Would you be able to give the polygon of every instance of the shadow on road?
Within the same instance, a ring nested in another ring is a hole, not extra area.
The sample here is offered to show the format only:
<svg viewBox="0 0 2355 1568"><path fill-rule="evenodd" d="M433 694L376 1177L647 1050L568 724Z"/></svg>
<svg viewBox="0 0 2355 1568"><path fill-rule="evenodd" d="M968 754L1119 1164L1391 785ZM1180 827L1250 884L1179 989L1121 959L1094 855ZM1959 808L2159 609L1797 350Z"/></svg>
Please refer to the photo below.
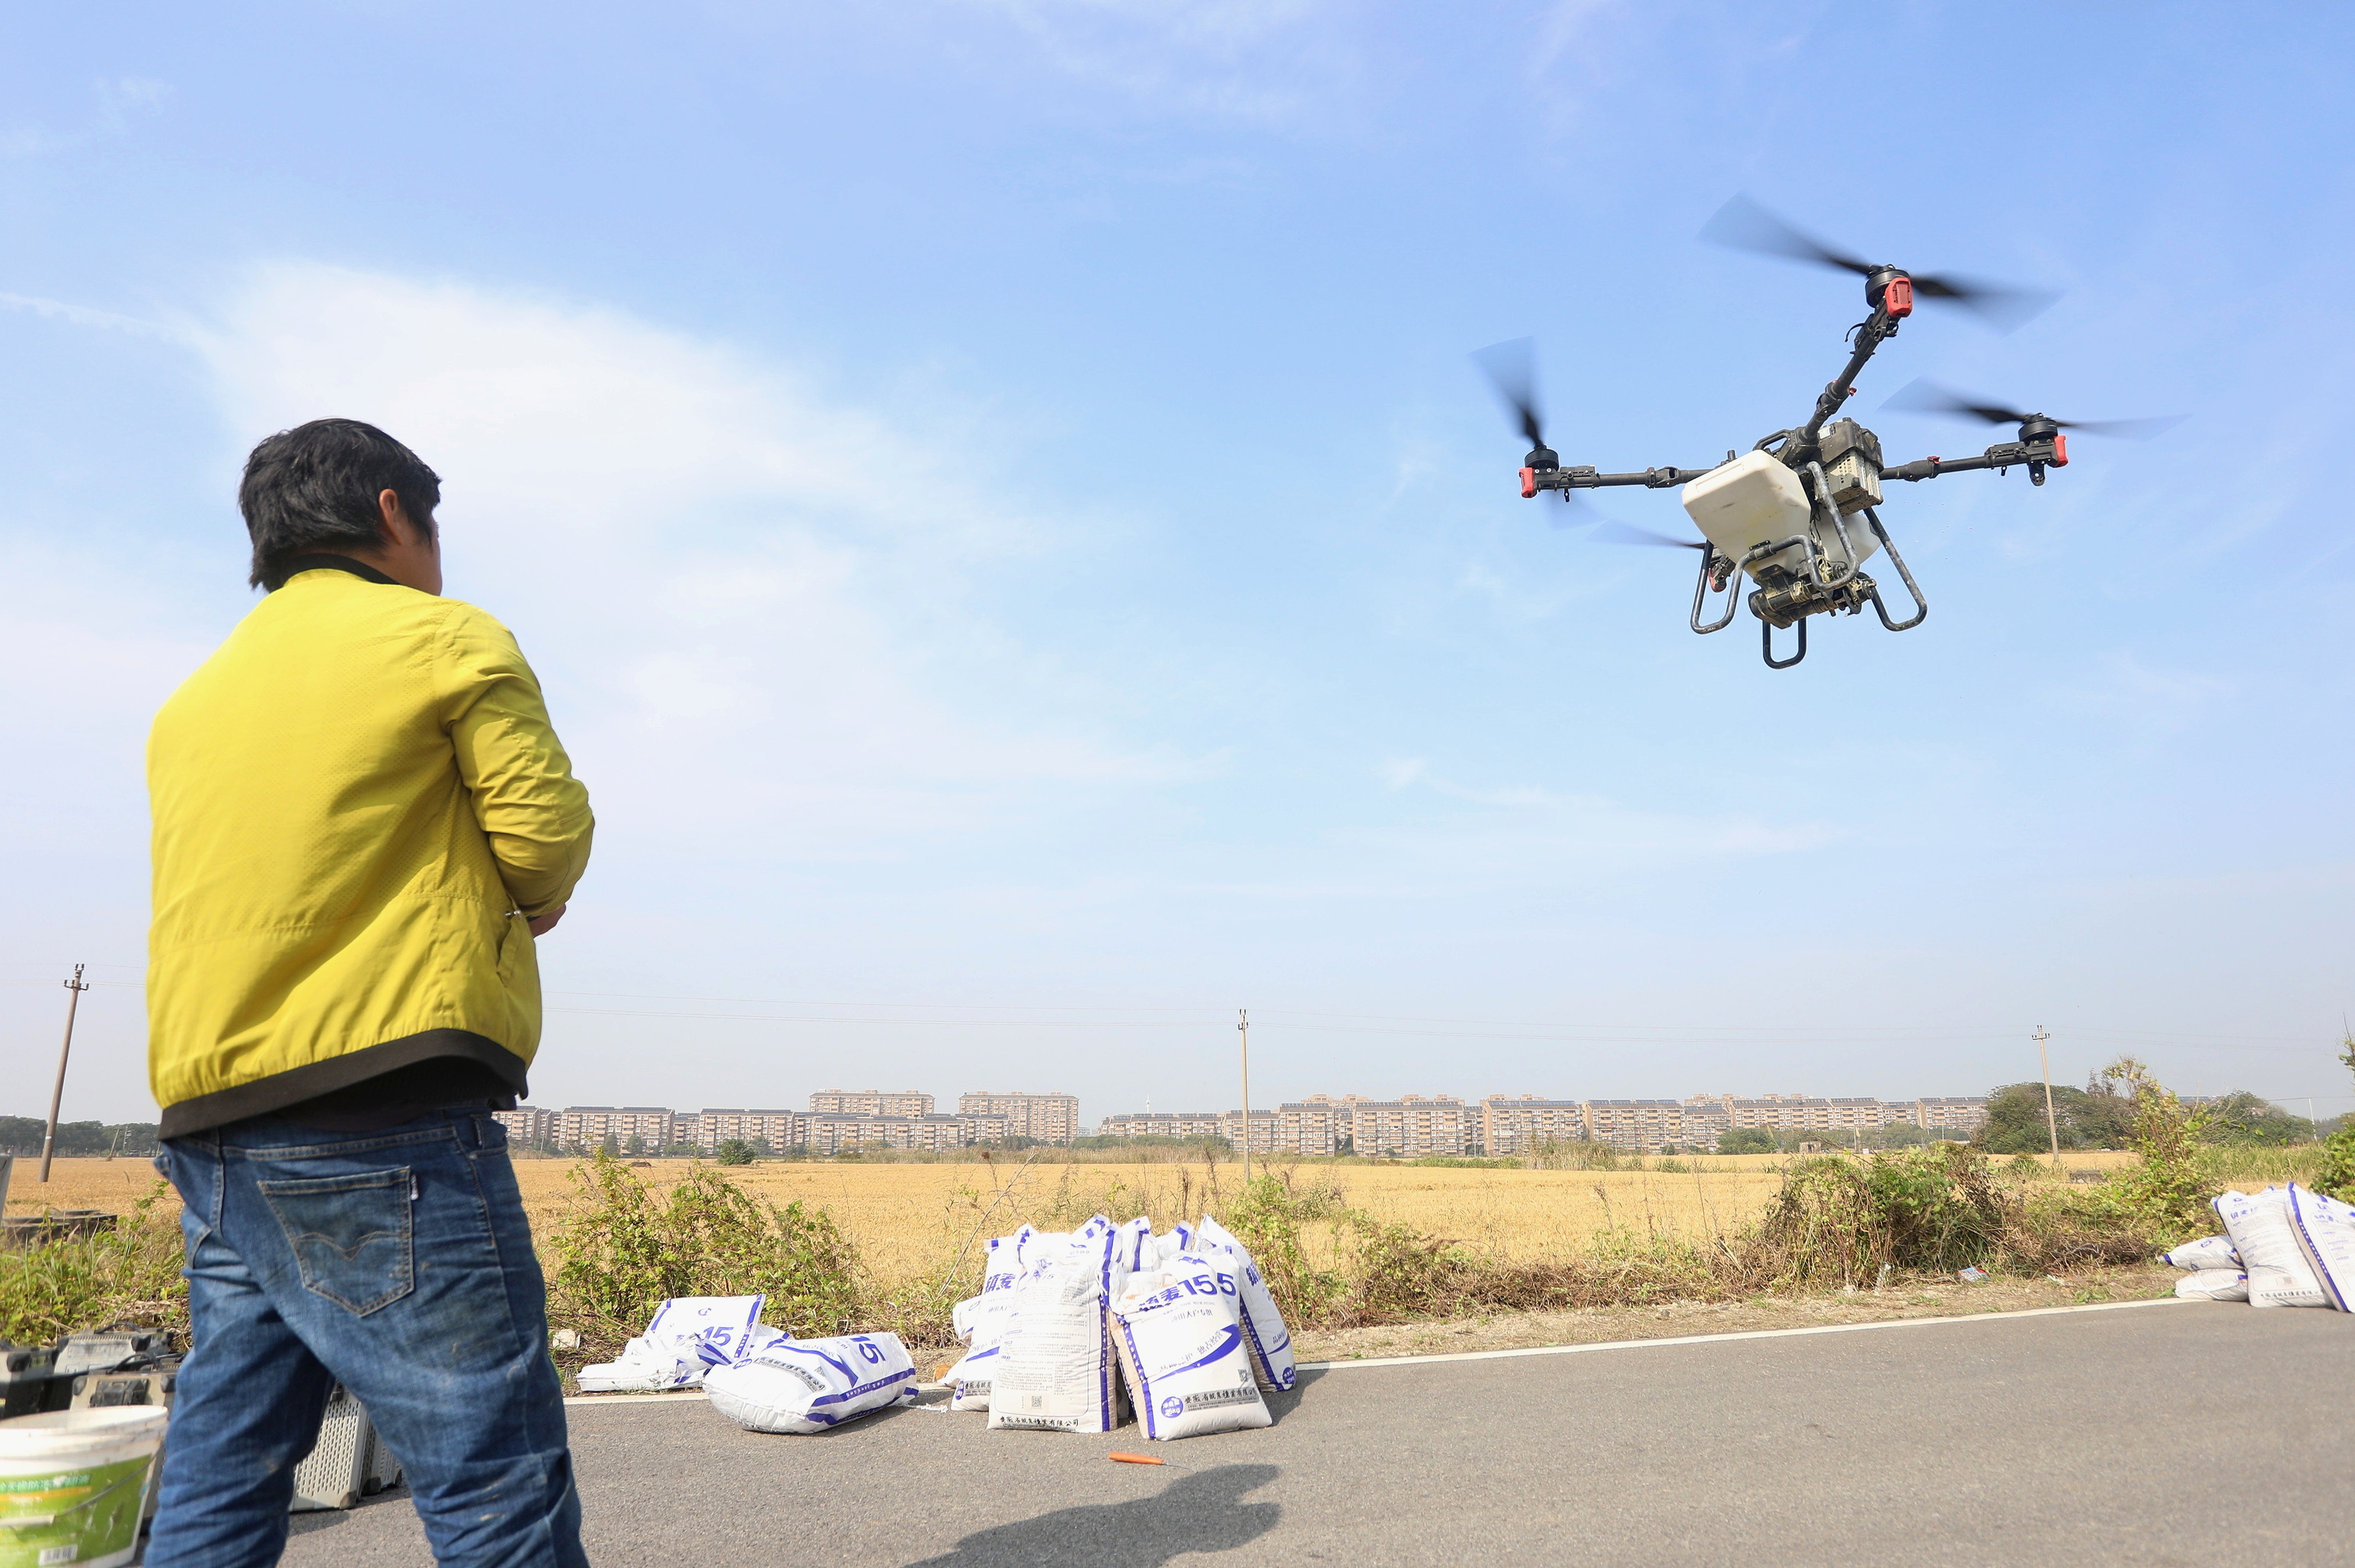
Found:
<svg viewBox="0 0 2355 1568"><path fill-rule="evenodd" d="M1244 1546L1275 1527L1284 1510L1278 1503L1243 1503L1242 1495L1276 1478L1279 1469L1269 1465L1231 1465L1181 1477L1155 1496L1120 1503L1070 1508L969 1534L948 1552L925 1560L911 1568L1158 1568L1180 1553L1224 1552Z"/></svg>

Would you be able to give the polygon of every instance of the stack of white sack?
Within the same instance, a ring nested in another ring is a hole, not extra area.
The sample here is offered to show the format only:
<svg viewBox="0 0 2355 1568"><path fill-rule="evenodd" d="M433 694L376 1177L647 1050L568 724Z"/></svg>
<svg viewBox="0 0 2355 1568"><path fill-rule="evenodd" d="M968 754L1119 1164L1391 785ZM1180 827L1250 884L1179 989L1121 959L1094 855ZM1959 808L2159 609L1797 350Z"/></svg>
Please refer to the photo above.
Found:
<svg viewBox="0 0 2355 1568"><path fill-rule="evenodd" d="M2174 1294L2180 1298L2245 1302L2249 1299L2247 1276L2241 1267L2241 1259L2229 1236L2213 1236L2185 1243L2162 1255L2162 1261L2186 1273L2174 1286Z"/></svg>
<svg viewBox="0 0 2355 1568"><path fill-rule="evenodd" d="M1113 1306L1115 1344L1124 1377L1148 1440L1169 1440L1211 1433L1269 1426L1273 1420L1260 1393L1241 1323L1235 1256L1221 1250L1209 1256L1177 1253L1155 1266L1134 1272Z"/></svg>
<svg viewBox="0 0 2355 1568"><path fill-rule="evenodd" d="M1174 1375L1183 1362L1160 1363L1137 1342L1141 1360L1120 1349L1113 1303L1123 1296L1133 1275L1166 1275L1154 1289L1169 1289L1178 1277L1208 1273L1228 1281L1241 1364L1261 1389L1289 1390L1297 1380L1287 1328L1261 1273L1241 1242L1210 1218L1156 1237L1145 1217L1117 1226L1101 1214L1073 1232L1045 1232L1028 1227L989 1242L981 1294L955 1305L952 1321L965 1352L946 1373L951 1410L987 1410L990 1428L1100 1432L1113 1430L1124 1419L1124 1396L1142 1401L1146 1364L1161 1365L1160 1376ZM1186 1432L1224 1427L1187 1425Z"/></svg>
<svg viewBox="0 0 2355 1568"><path fill-rule="evenodd" d="M730 1365L711 1368L702 1384L715 1409L743 1429L767 1433L814 1434L917 1397L913 1361L895 1334L879 1333L797 1340L780 1338Z"/></svg>
<svg viewBox="0 0 2355 1568"><path fill-rule="evenodd" d="M2347 1311L2355 1294L2355 1209L2294 1183L2249 1195L2229 1190L2213 1201L2229 1235L2229 1250L2245 1276L2245 1299L2258 1307L2333 1307ZM2169 1253L2170 1263L2181 1253L2190 1261L2216 1261L2217 1237ZM2178 1295L2211 1294L2179 1284ZM2218 1293L2216 1299L2240 1299L2243 1296ZM2223 1273L2222 1266L2200 1273Z"/></svg>
<svg viewBox="0 0 2355 1568"><path fill-rule="evenodd" d="M1151 1237L1148 1220L1117 1227L1100 1214L1076 1232L1067 1234L1033 1232L1017 1246L1018 1272L1007 1290L988 1398L988 1428L1101 1433L1114 1430L1124 1418L1122 1392L1110 1338L1107 1309Z"/></svg>
<svg viewBox="0 0 2355 1568"><path fill-rule="evenodd" d="M743 1296L673 1298L663 1301L643 1335L629 1340L616 1361L584 1367L578 1377L583 1392L655 1392L698 1385L709 1368L730 1364L766 1344L790 1336L757 1322L766 1297L756 1295Z"/></svg>

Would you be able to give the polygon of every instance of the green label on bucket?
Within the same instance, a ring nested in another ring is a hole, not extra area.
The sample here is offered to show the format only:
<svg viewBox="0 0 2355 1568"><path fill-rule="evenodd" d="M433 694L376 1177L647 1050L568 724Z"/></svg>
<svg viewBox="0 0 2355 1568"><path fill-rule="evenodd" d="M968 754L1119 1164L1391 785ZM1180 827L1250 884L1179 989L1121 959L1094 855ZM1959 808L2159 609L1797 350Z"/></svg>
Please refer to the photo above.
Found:
<svg viewBox="0 0 2355 1568"><path fill-rule="evenodd" d="M37 1476L0 1476L0 1568L59 1568L62 1565L91 1563L128 1551L136 1540L150 1456Z"/></svg>

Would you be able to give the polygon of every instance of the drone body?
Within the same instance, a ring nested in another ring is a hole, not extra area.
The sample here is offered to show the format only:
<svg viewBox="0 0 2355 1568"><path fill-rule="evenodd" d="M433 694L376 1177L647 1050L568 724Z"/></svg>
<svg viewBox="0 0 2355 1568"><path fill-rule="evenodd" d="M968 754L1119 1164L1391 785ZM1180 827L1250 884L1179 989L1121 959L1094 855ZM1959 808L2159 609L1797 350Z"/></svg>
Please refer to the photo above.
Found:
<svg viewBox="0 0 2355 1568"><path fill-rule="evenodd" d="M1861 261L1833 251L1737 197L1703 233L1727 243L1811 260L1863 275L1870 315L1851 331L1852 353L1841 373L1823 389L1805 423L1775 432L1709 469L1669 467L1606 475L1589 465L1565 465L1543 440L1529 366L1495 359L1501 344L1481 356L1531 444L1520 472L1522 496L1619 486L1681 487L1683 504L1703 540L1647 539L1697 549L1701 555L1689 622L1693 631L1708 635L1728 626L1744 598L1738 579L1750 579L1747 605L1761 624L1763 655L1770 667L1787 668L1805 657L1809 616L1860 613L1869 603L1890 631L1910 630L1927 617L1925 600L1878 516L1884 481L1918 482L1953 473L2025 466L2036 486L2068 461L2067 422L1924 390L1913 405L2018 426L2018 440L1989 446L1977 457L1950 460L1934 456L1886 467L1878 435L1839 411L1854 392L1857 374L1913 310L1917 296L1961 304L1998 317L2042 308L2029 293ZM1894 620L1864 564L1883 552L1914 602L1913 614ZM1774 656L1774 633L1796 626L1797 650L1785 659ZM2174 421L2126 421L2095 428L2127 434ZM1718 593L1726 597L1712 619L1709 601Z"/></svg>

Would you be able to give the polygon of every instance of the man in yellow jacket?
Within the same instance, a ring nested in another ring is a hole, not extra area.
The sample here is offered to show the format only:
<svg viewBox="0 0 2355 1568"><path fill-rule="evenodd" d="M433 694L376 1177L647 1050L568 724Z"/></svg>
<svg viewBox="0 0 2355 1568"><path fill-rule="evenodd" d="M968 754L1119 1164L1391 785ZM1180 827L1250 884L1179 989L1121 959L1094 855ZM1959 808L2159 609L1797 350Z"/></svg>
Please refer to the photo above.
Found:
<svg viewBox="0 0 2355 1568"><path fill-rule="evenodd" d="M548 1355L543 1285L496 1111L523 1093L541 1027L535 942L556 925L587 860L593 821L529 667L506 628L475 607L441 596L437 475L403 444L359 421L320 420L267 439L250 456L239 495L263 599L163 707L149 740L155 893L149 974L150 1067L166 1152L158 1160L183 1197L194 1345L179 1376L148 1563L153 1568L266 1568L283 1549L294 1466L312 1446L332 1383L357 1396L400 1463L441 1564L583 1564L559 1387Z"/></svg>

